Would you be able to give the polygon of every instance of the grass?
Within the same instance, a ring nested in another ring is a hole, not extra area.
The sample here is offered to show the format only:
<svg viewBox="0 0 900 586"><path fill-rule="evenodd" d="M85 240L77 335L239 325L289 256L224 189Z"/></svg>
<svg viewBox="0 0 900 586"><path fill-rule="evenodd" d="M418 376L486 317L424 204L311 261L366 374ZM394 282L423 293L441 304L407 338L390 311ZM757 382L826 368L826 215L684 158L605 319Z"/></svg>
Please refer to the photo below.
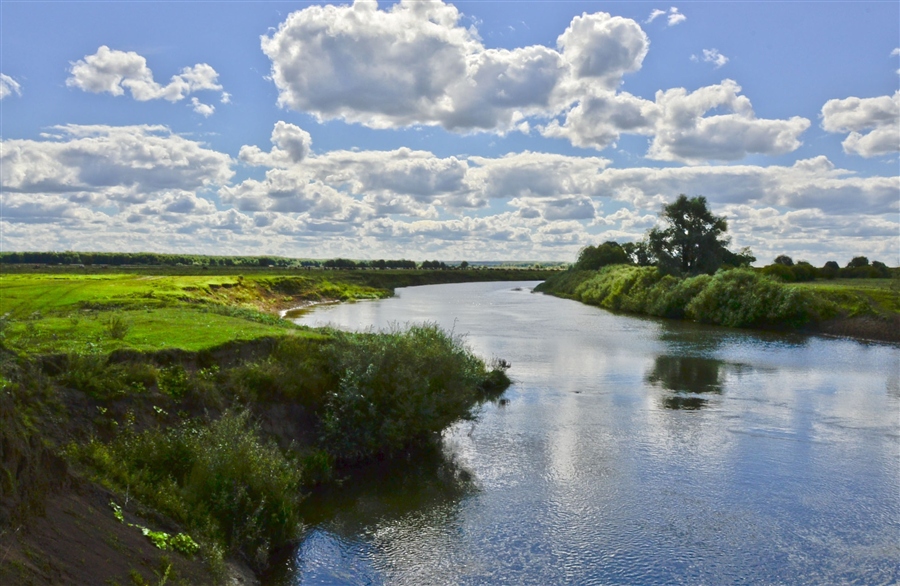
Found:
<svg viewBox="0 0 900 586"><path fill-rule="evenodd" d="M900 279L835 279L800 283L793 285L799 288L807 288L825 296L835 302L849 315L857 315L869 313L900 313Z"/></svg>
<svg viewBox="0 0 900 586"><path fill-rule="evenodd" d="M27 353L105 353L122 348L146 351L173 348L192 351L214 347L230 341L288 334L306 335L288 321L278 319L276 311L309 301L387 298L395 287L447 282L540 278L552 272L528 270L441 271L296 271L240 271L235 269L145 268L128 273L47 266L38 271L22 267L2 266L0 276L0 338L6 346Z"/></svg>

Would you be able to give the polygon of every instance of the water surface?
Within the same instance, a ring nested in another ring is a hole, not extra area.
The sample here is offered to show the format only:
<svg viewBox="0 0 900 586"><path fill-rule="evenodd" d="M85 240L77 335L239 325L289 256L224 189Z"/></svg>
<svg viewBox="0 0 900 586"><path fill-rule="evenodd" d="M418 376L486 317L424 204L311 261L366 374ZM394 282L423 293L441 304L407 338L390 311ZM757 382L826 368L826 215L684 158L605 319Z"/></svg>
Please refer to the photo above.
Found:
<svg viewBox="0 0 900 586"><path fill-rule="evenodd" d="M836 339L759 333L616 315L571 301L531 293L534 282L441 285L400 289L392 299L316 308L298 322L361 330L429 320L462 335L477 354L510 360L513 384L502 403L486 404L478 421L448 429L441 452L369 470L348 481L338 494L309 501L310 527L288 569L287 584L893 584L900 580L900 347Z"/></svg>

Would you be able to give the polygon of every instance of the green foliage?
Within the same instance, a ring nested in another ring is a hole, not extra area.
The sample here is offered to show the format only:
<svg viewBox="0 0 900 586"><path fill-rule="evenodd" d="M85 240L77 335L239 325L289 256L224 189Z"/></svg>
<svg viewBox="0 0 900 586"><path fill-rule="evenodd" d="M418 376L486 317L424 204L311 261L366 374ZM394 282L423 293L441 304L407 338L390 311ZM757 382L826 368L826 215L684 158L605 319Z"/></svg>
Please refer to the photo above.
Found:
<svg viewBox="0 0 900 586"><path fill-rule="evenodd" d="M809 291L783 285L769 277L750 270L741 269L717 273L687 306L687 315L697 321L734 327L798 327L818 319L826 312L835 310L818 301Z"/></svg>
<svg viewBox="0 0 900 586"><path fill-rule="evenodd" d="M107 357L97 354L71 354L66 357L65 364L57 379L64 385L82 392L100 401L106 401L121 398L134 393L142 393L156 381L156 369L147 363L111 363Z"/></svg>
<svg viewBox="0 0 900 586"><path fill-rule="evenodd" d="M159 390L163 393L174 399L180 399L187 395L191 390L191 382L185 369L180 365L173 365L159 371L158 382Z"/></svg>
<svg viewBox="0 0 900 586"><path fill-rule="evenodd" d="M482 397L479 388L487 373L483 362L472 355L460 340L447 334L435 325L411 326L404 332L351 334L335 332L335 342L329 347L334 371L339 374L337 388L328 394L323 415L323 444L338 460L355 460L397 452L413 443L426 441L457 420L472 416L472 409Z"/></svg>
<svg viewBox="0 0 900 586"><path fill-rule="evenodd" d="M109 316L105 324L106 331L110 337L116 340L123 340L131 328L131 324L119 313L114 313Z"/></svg>
<svg viewBox="0 0 900 586"><path fill-rule="evenodd" d="M664 206L661 218L669 225L663 229L655 228L648 233L648 242L650 250L655 258L660 269L666 273L695 275L702 273L713 273L721 266L728 239L723 236L727 230L727 220L722 216L714 216L709 209L705 197L699 196L690 199L682 193L673 203Z"/></svg>
<svg viewBox="0 0 900 586"><path fill-rule="evenodd" d="M577 260L574 266L575 270L597 270L607 265L620 264L628 264L630 261L629 256L621 245L613 241L608 241L598 246L588 246L581 249Z"/></svg>
<svg viewBox="0 0 900 586"><path fill-rule="evenodd" d="M594 277L585 281L575 289L575 297L586 303L614 310L635 311L642 311L645 302L644 293L663 276L655 267L610 266L603 269Z"/></svg>
<svg viewBox="0 0 900 586"><path fill-rule="evenodd" d="M794 261L790 256L782 254L778 256L774 259L774 264L783 266L790 267L794 266Z"/></svg>
<svg viewBox="0 0 900 586"><path fill-rule="evenodd" d="M120 522L127 525L138 529L158 548L164 550L173 550L190 557L199 552L200 546L187 534L183 533L179 533L174 536L168 533L160 531L153 531L146 527L136 524L126 523L123 510L116 502L111 500L109 504L113 512L114 517Z"/></svg>
<svg viewBox="0 0 900 586"><path fill-rule="evenodd" d="M802 282L813 281L819 276L820 270L815 268L809 263L805 261L800 261L795 264L791 261L789 265L786 261L779 262L776 258L776 262L761 269L762 274L778 279L783 282Z"/></svg>
<svg viewBox="0 0 900 586"><path fill-rule="evenodd" d="M141 433L126 433L107 445L95 440L74 453L120 489L127 488L137 498L210 539L239 552L256 568L264 567L271 550L284 545L295 537L300 526L299 507L302 469L298 463L288 460L276 446L261 441L257 427L251 423L246 413L226 412L220 419L205 427L195 428L186 423L167 430L152 429ZM182 538L180 545L190 549L190 544Z"/></svg>

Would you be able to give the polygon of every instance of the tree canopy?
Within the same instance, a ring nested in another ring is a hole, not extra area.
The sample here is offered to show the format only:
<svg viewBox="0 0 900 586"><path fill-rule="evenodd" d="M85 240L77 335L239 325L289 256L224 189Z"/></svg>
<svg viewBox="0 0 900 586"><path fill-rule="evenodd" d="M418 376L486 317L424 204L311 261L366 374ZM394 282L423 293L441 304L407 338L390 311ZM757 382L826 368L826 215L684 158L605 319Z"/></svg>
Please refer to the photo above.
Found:
<svg viewBox="0 0 900 586"><path fill-rule="evenodd" d="M730 240L724 235L727 230L727 222L724 216L716 216L709 210L706 198L702 196L689 198L682 193L674 202L664 207L661 217L668 225L663 228L650 229L647 239L649 248L660 269L668 273L689 274L714 273L723 263L728 251L726 247Z"/></svg>
<svg viewBox="0 0 900 586"><path fill-rule="evenodd" d="M596 270L604 266L615 264L628 264L630 260L628 255L621 245L614 241L608 241L598 246L589 246L582 248L575 264L576 270Z"/></svg>

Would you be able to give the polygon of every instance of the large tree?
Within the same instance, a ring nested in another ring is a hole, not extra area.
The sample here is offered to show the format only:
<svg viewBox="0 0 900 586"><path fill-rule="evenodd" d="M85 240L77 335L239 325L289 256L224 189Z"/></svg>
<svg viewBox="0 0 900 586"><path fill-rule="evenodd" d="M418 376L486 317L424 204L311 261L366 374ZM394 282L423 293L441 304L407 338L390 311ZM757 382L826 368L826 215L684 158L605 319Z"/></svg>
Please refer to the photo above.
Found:
<svg viewBox="0 0 900 586"><path fill-rule="evenodd" d="M668 226L661 228L653 228L648 235L648 245L660 269L668 273L689 274L713 273L719 268L728 252L726 246L730 240L724 235L727 230L727 220L722 216L715 216L709 209L705 197L701 196L690 198L681 193L676 201L664 207L661 217Z"/></svg>

